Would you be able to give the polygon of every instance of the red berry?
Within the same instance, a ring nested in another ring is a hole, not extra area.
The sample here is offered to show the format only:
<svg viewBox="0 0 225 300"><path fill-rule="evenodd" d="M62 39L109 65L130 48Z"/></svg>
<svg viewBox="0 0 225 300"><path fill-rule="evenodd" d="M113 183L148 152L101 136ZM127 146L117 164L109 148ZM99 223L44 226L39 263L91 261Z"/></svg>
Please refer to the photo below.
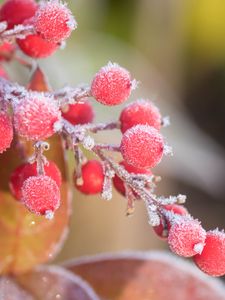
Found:
<svg viewBox="0 0 225 300"><path fill-rule="evenodd" d="M169 232L168 239L168 243L170 247L171 251L172 251L178 255L186 257L190 257L202 252L205 242L206 237L206 233L200 224L199 220L195 220L190 217L177 217L172 224Z"/></svg>
<svg viewBox="0 0 225 300"><path fill-rule="evenodd" d="M6 112L2 111L0 111L0 153L4 152L6 149L10 147L13 137L13 127L12 122L10 117Z"/></svg>
<svg viewBox="0 0 225 300"><path fill-rule="evenodd" d="M54 134L55 130L55 123L60 120L61 114L57 105L53 98L45 96L42 94L32 92L28 94L27 98L26 98L21 101L15 106L14 113L14 122L15 128L20 136L24 137L30 140L38 140L45 139L49 137Z"/></svg>
<svg viewBox="0 0 225 300"><path fill-rule="evenodd" d="M116 64L109 63L108 65L100 69L98 73L95 76L92 82L91 87L91 93L94 98L99 102L106 105L110 105L110 106L119 104L125 101L130 95L132 88L132 83L130 73L125 69Z"/></svg>
<svg viewBox="0 0 225 300"><path fill-rule="evenodd" d="M120 163L129 173L140 174L144 174L149 176L153 175L152 174L151 170L146 169L142 169L132 166L128 164L124 161L120 162ZM123 180L121 179L116 175L113 178L113 183L118 192L125 196L125 188Z"/></svg>
<svg viewBox="0 0 225 300"><path fill-rule="evenodd" d="M10 60L15 50L15 45L12 44L8 42L5 42L0 45L0 61L9 60Z"/></svg>
<svg viewBox="0 0 225 300"><path fill-rule="evenodd" d="M9 183L10 189L14 197L18 200L20 200L22 195L21 191L23 183L26 179L32 176L37 176L37 164L36 162L31 164L30 163L26 163L19 166L13 171L10 177ZM61 173L59 169L56 164L52 161L48 161L48 164L45 164L44 168L45 174L53 179L60 188L62 181Z"/></svg>
<svg viewBox="0 0 225 300"><path fill-rule="evenodd" d="M52 42L59 43L68 38L72 30L76 28L77 25L72 15L70 10L63 4L58 1L51 1L47 2L40 3L40 6L35 15L34 21L34 25L37 33L41 35L45 39Z"/></svg>
<svg viewBox="0 0 225 300"><path fill-rule="evenodd" d="M134 126L139 124L152 126L158 130L160 129L161 125L161 115L158 108L151 102L146 100L141 99L127 105L122 111L120 115L121 129L122 133L123 133L128 129Z"/></svg>
<svg viewBox="0 0 225 300"><path fill-rule="evenodd" d="M85 194L96 194L101 192L103 188L104 176L103 168L101 162L96 160L89 160L87 163L82 166L82 175L83 183L82 185L78 185L76 181L76 177L74 173L74 182L77 189L81 192Z"/></svg>
<svg viewBox="0 0 225 300"><path fill-rule="evenodd" d="M32 176L25 180L22 187L22 201L28 209L32 212L36 214L45 215L50 218L55 210L59 207L60 203L60 193L59 188L54 180L48 176L42 175L40 176Z"/></svg>
<svg viewBox="0 0 225 300"><path fill-rule="evenodd" d="M34 58L44 58L49 56L55 52L59 47L59 45L53 42L50 42L45 40L40 36L36 34L26 36L24 39L17 39L17 43L21 50L27 55Z"/></svg>
<svg viewBox="0 0 225 300"><path fill-rule="evenodd" d="M153 127L146 125L136 125L126 131L122 138L121 145L121 152L125 161L129 164L135 166L139 168L152 168L158 164L161 160L163 154L164 144L162 135Z"/></svg>
<svg viewBox="0 0 225 300"><path fill-rule="evenodd" d="M0 21L6 21L8 24L8 29L12 29L15 25L22 24L25 20L30 18L33 17L36 11L38 6L36 2L33 0L7 0L2 6L0 9Z"/></svg>
<svg viewBox="0 0 225 300"><path fill-rule="evenodd" d="M206 237L205 244L204 248L201 254L196 254L198 255L194 256L194 260L196 264L201 270L209 275L214 276L221 276L225 275L225 233L218 230L208 231Z"/></svg>
<svg viewBox="0 0 225 300"><path fill-rule="evenodd" d="M91 123L92 122L94 117L94 113L93 109L91 105L88 101L84 101L86 102L80 102L73 104L68 105L68 106L63 108L62 112L62 116L68 121L74 125L81 124Z"/></svg>
<svg viewBox="0 0 225 300"><path fill-rule="evenodd" d="M164 216L161 218L160 224L158 226L154 226L153 228L156 234L163 239L168 237L168 233L171 227L171 223L169 219ZM167 211L169 211L173 213L174 214L183 216L188 215L188 211L187 210L184 206L175 204L171 204L173 205L165 205L163 208Z"/></svg>

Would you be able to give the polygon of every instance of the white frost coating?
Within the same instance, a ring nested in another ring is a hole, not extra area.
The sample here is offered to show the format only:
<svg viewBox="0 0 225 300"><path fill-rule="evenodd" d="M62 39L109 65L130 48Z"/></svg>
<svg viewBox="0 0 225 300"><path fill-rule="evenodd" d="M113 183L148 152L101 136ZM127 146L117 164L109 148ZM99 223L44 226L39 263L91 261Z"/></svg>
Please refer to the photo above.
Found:
<svg viewBox="0 0 225 300"><path fill-rule="evenodd" d="M135 79L134 78L131 82L131 90L134 90L138 88L140 84L140 81L138 81Z"/></svg>
<svg viewBox="0 0 225 300"><path fill-rule="evenodd" d="M49 210L48 209L45 213L45 218L49 220L52 220L54 217L54 212Z"/></svg>
<svg viewBox="0 0 225 300"><path fill-rule="evenodd" d="M199 244L195 244L193 249L194 249L195 252L199 254L201 254L204 248L205 244L201 243L197 243Z"/></svg>
<svg viewBox="0 0 225 300"><path fill-rule="evenodd" d="M186 202L187 196L182 194L179 194L177 197L177 203L182 204L184 204Z"/></svg>
<svg viewBox="0 0 225 300"><path fill-rule="evenodd" d="M169 156L167 155L173 156L173 151L172 147L166 144L164 146L164 152L163 150L164 155Z"/></svg>
<svg viewBox="0 0 225 300"><path fill-rule="evenodd" d="M108 189L109 190L104 190L101 195L104 200L109 201L112 199L112 191Z"/></svg>
<svg viewBox="0 0 225 300"><path fill-rule="evenodd" d="M60 132L62 130L63 124L61 120L57 121L56 121L53 126L54 133L55 132Z"/></svg>
<svg viewBox="0 0 225 300"><path fill-rule="evenodd" d="M95 142L93 138L89 136L88 136L84 138L82 142L83 145L85 149L90 150L92 150L95 145Z"/></svg>
<svg viewBox="0 0 225 300"><path fill-rule="evenodd" d="M162 125L163 127L167 127L171 125L170 118L169 116L164 116L166 117L163 117L162 121Z"/></svg>

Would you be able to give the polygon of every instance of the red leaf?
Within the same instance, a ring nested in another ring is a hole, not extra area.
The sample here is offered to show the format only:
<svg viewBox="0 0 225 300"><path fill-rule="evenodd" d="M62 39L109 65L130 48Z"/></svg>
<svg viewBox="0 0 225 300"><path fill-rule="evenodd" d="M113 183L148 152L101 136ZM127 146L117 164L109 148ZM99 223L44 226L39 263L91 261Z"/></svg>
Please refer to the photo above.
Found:
<svg viewBox="0 0 225 300"><path fill-rule="evenodd" d="M66 300L100 300L91 287L83 280L79 277L69 272L62 268L53 266L40 266L33 271L26 274L15 277L0 277L0 300L51 300L55 299Z"/></svg>
<svg viewBox="0 0 225 300"><path fill-rule="evenodd" d="M65 239L66 234L68 230L68 226L70 211L70 203L67 179L66 176L66 166L64 158L64 152L62 146L60 137L56 135L47 141L50 143L50 150L46 152L47 158L56 162L62 173L63 182L61 188L61 207L56 211L55 216L52 220L48 220L43 217L34 215L27 210L24 205L14 199L10 193L8 184L10 175L14 168L22 162L16 147L15 141L10 150L0 155L0 210L0 274L19 273L29 270L36 265L47 261L53 258L59 251ZM38 67L33 77L33 79L30 85L33 89L44 90L48 89L45 77ZM20 141L24 146L24 150L27 158L31 155L33 151L32 144L24 141Z"/></svg>
<svg viewBox="0 0 225 300"><path fill-rule="evenodd" d="M33 74L32 75L31 80L28 86L28 89L31 90L35 91L46 92L50 90L50 87L47 78L38 65L37 67Z"/></svg>
<svg viewBox="0 0 225 300"><path fill-rule="evenodd" d="M66 268L80 276L92 286L102 299L113 300L179 300L225 300L225 287L221 285L218 280L210 280L209 277L200 272L196 267L176 257L162 252L153 252L151 253L127 253L112 255L106 255L77 260L65 264Z"/></svg>

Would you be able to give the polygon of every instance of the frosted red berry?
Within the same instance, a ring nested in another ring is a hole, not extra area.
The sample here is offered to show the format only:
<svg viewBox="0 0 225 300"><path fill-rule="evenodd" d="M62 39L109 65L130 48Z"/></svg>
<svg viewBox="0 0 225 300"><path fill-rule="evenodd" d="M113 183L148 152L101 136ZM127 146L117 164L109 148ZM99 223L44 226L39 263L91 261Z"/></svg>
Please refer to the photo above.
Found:
<svg viewBox="0 0 225 300"><path fill-rule="evenodd" d="M49 56L53 54L59 47L59 45L53 42L50 42L45 40L40 36L36 34L26 36L24 39L17 39L17 43L20 49L27 55L34 58L44 58Z"/></svg>
<svg viewBox="0 0 225 300"><path fill-rule="evenodd" d="M132 82L130 73L125 69L121 67L117 64L109 63L108 65L100 69L98 73L95 76L92 82L91 87L91 93L94 98L99 102L103 104L112 106L113 105L117 105L125 101L130 95L132 88L133 83Z"/></svg>
<svg viewBox="0 0 225 300"><path fill-rule="evenodd" d="M48 176L42 175L40 176L34 176L30 177L24 181L22 188L22 201L27 208L32 212L39 215L44 215L51 216L54 212L60 205L60 193L59 188L55 181Z"/></svg>
<svg viewBox="0 0 225 300"><path fill-rule="evenodd" d="M30 18L33 17L36 11L38 6L36 2L33 0L9 0L4 2L0 9L0 21L6 21L8 25L8 29L12 29L15 25L22 24L25 20Z"/></svg>
<svg viewBox="0 0 225 300"><path fill-rule="evenodd" d="M122 111L120 115L121 130L123 134L127 129L139 124L152 126L158 130L160 129L161 125L161 115L158 108L151 102L147 100L140 99L127 105Z"/></svg>
<svg viewBox="0 0 225 300"><path fill-rule="evenodd" d="M63 4L59 1L50 1L41 3L39 8L36 13L34 19L34 25L36 32L42 36L45 39L52 42L59 43L68 38L72 30L76 28L77 25L72 15L70 10Z"/></svg>
<svg viewBox="0 0 225 300"><path fill-rule="evenodd" d="M89 101L84 101L86 102L80 102L73 104L68 105L62 109L62 116L73 125L90 123L93 121L94 117L94 113L93 108Z"/></svg>
<svg viewBox="0 0 225 300"><path fill-rule="evenodd" d="M161 160L163 154L164 144L163 138L161 134L153 127L146 125L136 125L125 132L122 138L121 143L121 152L125 161L129 164L139 168L152 168L156 166Z"/></svg>
<svg viewBox="0 0 225 300"><path fill-rule="evenodd" d="M141 169L128 164L124 161L123 161L119 163L121 164L120 165L124 167L126 171L130 172L128 173L140 174L144 174L149 176L153 175L152 174L151 170L147 169ZM114 186L118 192L125 196L125 188L123 180L121 179L116 175L113 178L113 182Z"/></svg>
<svg viewBox="0 0 225 300"><path fill-rule="evenodd" d="M103 166L102 165L100 161L94 160L89 160L87 163L82 166L82 175L83 183L84 184L80 185L77 184L76 176L74 173L74 182L77 189L81 192L85 194L96 194L101 192L103 188L104 176Z"/></svg>
<svg viewBox="0 0 225 300"><path fill-rule="evenodd" d="M225 275L225 233L218 230L208 231L206 237L205 244L204 248L201 254L196 254L198 255L194 256L194 260L196 264L201 270L209 275L214 276L221 276Z"/></svg>
<svg viewBox="0 0 225 300"><path fill-rule="evenodd" d="M17 167L12 173L10 177L9 183L10 189L13 195L17 200L21 200L22 194L21 190L22 188L23 182L28 178L32 176L37 176L37 164L36 162L31 164L29 163L25 163ZM45 174L53 179L60 188L62 181L61 171L60 173L60 171L56 164L52 161L48 161L48 163L44 165L44 168Z"/></svg>
<svg viewBox="0 0 225 300"><path fill-rule="evenodd" d="M0 153L4 152L6 149L10 147L13 137L13 127L12 123L11 118L5 111L0 111Z"/></svg>
<svg viewBox="0 0 225 300"><path fill-rule="evenodd" d="M60 120L61 114L59 109L56 103L52 97L48 97L43 94L33 93L33 92L28 94L26 98L21 101L15 106L14 113L14 122L15 128L18 134L23 137L27 138L29 140L40 140L45 139L49 137L54 134L55 130L56 122Z"/></svg>
<svg viewBox="0 0 225 300"><path fill-rule="evenodd" d="M0 46L0 61L10 60L15 50L15 45L12 44L8 42L3 42Z"/></svg>
<svg viewBox="0 0 225 300"><path fill-rule="evenodd" d="M171 227L171 223L169 219L165 216L161 216L160 224L158 226L154 226L153 229L158 236L164 239L168 237L168 234ZM188 211L187 210L184 206L176 204L172 204L170 205L166 205L162 207L167 211L172 212L173 214L182 216L186 216L188 215Z"/></svg>
<svg viewBox="0 0 225 300"><path fill-rule="evenodd" d="M202 227L199 221L195 220L190 217L185 217L177 217L172 224L169 232L168 239L168 243L170 247L171 251L172 251L178 255L186 257L191 257L197 254L197 253L201 253L205 244L206 234L205 230Z"/></svg>

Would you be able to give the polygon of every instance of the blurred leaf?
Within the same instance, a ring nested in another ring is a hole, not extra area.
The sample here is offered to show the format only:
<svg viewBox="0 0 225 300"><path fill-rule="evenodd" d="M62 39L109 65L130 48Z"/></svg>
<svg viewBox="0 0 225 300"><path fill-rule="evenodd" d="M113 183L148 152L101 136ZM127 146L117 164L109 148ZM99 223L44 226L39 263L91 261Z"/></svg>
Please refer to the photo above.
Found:
<svg viewBox="0 0 225 300"><path fill-rule="evenodd" d="M102 299L113 300L172 300L176 299L189 300L225 300L225 287L221 285L218 280L210 280L209 277L203 274L196 268L176 257L162 252L153 252L151 253L125 253L121 254L100 256L77 260L65 264L66 268L80 276L91 285Z"/></svg>
<svg viewBox="0 0 225 300"><path fill-rule="evenodd" d="M70 212L70 203L68 185L66 178L66 167L64 158L64 154L61 142L60 137L55 135L48 140L51 148L46 154L47 158L56 162L61 171L63 180L61 188L61 207L56 211L55 216L52 220L48 220L41 216L37 216L31 213L20 203L11 196L8 185L10 175L14 168L19 165L22 161L16 148L16 144L15 140L11 149L0 155L0 179L0 235L0 274L15 273L20 273L29 270L34 266L52 259L59 251L65 239L68 229L68 224ZM42 74L39 68L33 76L34 81L29 85L33 88L41 89L46 89L47 85L45 81L45 77L40 75ZM32 144L21 140L26 156L32 155Z"/></svg>
<svg viewBox="0 0 225 300"><path fill-rule="evenodd" d="M49 91L50 88L48 82L47 78L38 65L37 67L33 74L30 82L28 86L29 91L30 90L44 92Z"/></svg>
<svg viewBox="0 0 225 300"><path fill-rule="evenodd" d="M191 46L196 54L198 59L206 58L211 60L215 62L222 61L224 62L225 56L225 41L224 37L225 33L225 4L224 0L201 0L197 1L193 0L188 2L185 10L186 18L186 27L189 32L191 40Z"/></svg>
<svg viewBox="0 0 225 300"><path fill-rule="evenodd" d="M16 283L15 282L12 278L8 277L1 277L0 280L0 299L5 300L9 300L7 299L14 300L33 300L33 297L29 294Z"/></svg>
<svg viewBox="0 0 225 300"><path fill-rule="evenodd" d="M53 266L40 266L33 271L24 275L20 275L15 279L20 286L27 291L33 296L35 300L52 300L56 299L65 300L100 300L90 286L83 280L79 277L67 271L62 268Z"/></svg>

